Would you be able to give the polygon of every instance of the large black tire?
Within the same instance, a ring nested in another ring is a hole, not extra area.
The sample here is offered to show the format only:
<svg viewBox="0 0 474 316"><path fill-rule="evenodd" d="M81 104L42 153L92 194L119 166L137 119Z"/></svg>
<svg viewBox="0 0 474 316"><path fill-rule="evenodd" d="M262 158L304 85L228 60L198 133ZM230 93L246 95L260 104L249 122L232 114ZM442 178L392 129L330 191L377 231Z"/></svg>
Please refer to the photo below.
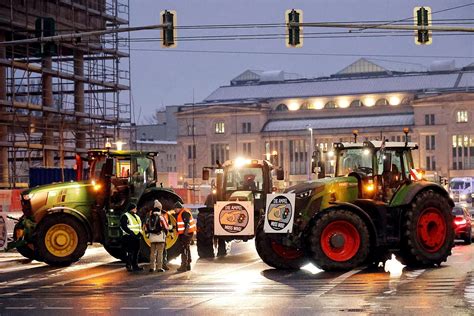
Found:
<svg viewBox="0 0 474 316"><path fill-rule="evenodd" d="M196 237L197 241L197 251L200 258L212 258L215 256L214 247L214 215L212 211L206 210L200 210L197 217L197 233Z"/></svg>
<svg viewBox="0 0 474 316"><path fill-rule="evenodd" d="M87 233L82 223L71 215L60 213L62 214L54 214L45 216L37 227L37 237L34 245L35 255L46 263L53 266L67 266L79 260L84 254L87 247Z"/></svg>
<svg viewBox="0 0 474 316"><path fill-rule="evenodd" d="M363 220L356 214L348 210L340 209L328 211L317 219L314 223L309 235L310 253L310 258L317 267L326 271L341 271L354 269L367 261L370 250L370 238L367 226Z"/></svg>
<svg viewBox="0 0 474 316"><path fill-rule="evenodd" d="M464 237L464 242L466 245L470 245L472 242L472 237L473 239L472 233L472 229L471 227L468 233L466 233L465 239Z"/></svg>
<svg viewBox="0 0 474 316"><path fill-rule="evenodd" d="M178 239L177 234L177 228L176 221L175 217L171 214L169 214L171 225L173 226L173 230L167 234L167 239L166 243L167 255L168 261L169 261L175 258L180 254L181 250L181 244ZM139 260L142 262L149 262L150 258L150 243L147 237L145 235L140 242L140 249ZM144 202L140 207L137 213L140 217L143 224L146 218L147 210L153 209L154 199L149 200ZM169 204L168 200L163 200L160 198L156 198L161 202L163 206Z"/></svg>
<svg viewBox="0 0 474 316"><path fill-rule="evenodd" d="M126 253L122 247L112 247L105 245L104 244L104 249L112 256L115 258L124 262L126 261Z"/></svg>
<svg viewBox="0 0 474 316"><path fill-rule="evenodd" d="M284 246L279 241L279 236L276 234L266 234L263 229L264 223L262 219L257 227L255 242L257 252L263 262L272 267L277 269L288 270L294 270L299 269L309 261L305 256L303 250Z"/></svg>
<svg viewBox="0 0 474 316"><path fill-rule="evenodd" d="M402 225L402 236L400 250L397 255L400 261L407 266L414 267L438 265L446 261L448 256L451 255L451 250L454 245L455 232L452 223L452 208L449 203L447 198L436 192L429 190L419 193L414 199L410 208L405 214Z"/></svg>

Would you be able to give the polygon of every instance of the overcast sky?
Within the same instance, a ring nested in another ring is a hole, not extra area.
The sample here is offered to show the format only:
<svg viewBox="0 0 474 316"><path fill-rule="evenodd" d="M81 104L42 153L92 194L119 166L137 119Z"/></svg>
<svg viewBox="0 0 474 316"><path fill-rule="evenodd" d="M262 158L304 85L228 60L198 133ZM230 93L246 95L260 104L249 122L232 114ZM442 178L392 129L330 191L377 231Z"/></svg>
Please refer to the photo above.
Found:
<svg viewBox="0 0 474 316"><path fill-rule="evenodd" d="M220 86L229 84L231 79L248 69L263 70L281 70L297 73L307 77L314 77L333 74L363 56L376 60L401 62L397 66L402 69L428 67L434 61L462 56L467 58L455 58L456 66L461 67L474 61L474 42L472 34L461 36L433 36L433 45L425 46L415 45L413 36L333 38L304 38L304 46L298 49L285 47L285 39L216 41L178 41L176 49L162 49L159 41L149 42L133 42L131 60L132 91L136 123L144 123L159 107L193 102L193 90L195 102L201 101ZM130 26L158 24L160 10L176 10L178 25L262 23L284 23L284 10L295 8L303 10L304 22L394 21L412 17L414 6L430 6L434 12L467 4L474 4L474 0L427 0L421 1L403 0L232 0L132 0L130 6ZM178 30L178 36L272 33L284 34L284 27L260 30L237 29L225 30ZM474 5L433 14L434 25L437 19L473 19L465 26L474 27ZM145 31L132 33L133 38L160 38L160 31ZM304 28L304 32L340 32L344 29ZM203 51L240 52L236 53L221 53L199 52ZM248 52L261 52L269 54L252 54ZM271 53L284 53L277 56Z"/></svg>

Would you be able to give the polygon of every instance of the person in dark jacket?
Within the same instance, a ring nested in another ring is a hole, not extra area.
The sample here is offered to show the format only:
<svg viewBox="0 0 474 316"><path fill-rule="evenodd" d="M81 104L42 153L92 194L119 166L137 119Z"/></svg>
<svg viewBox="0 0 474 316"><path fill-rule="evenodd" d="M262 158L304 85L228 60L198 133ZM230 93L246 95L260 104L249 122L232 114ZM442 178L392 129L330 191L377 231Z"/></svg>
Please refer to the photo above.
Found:
<svg viewBox="0 0 474 316"><path fill-rule="evenodd" d="M126 267L127 271L140 271L144 268L138 266L138 256L140 248L140 241L142 237L142 225L140 217L136 214L137 212L137 207L135 203L130 203L128 207L126 212L122 215L120 221L122 232L122 244L124 249L126 253Z"/></svg>

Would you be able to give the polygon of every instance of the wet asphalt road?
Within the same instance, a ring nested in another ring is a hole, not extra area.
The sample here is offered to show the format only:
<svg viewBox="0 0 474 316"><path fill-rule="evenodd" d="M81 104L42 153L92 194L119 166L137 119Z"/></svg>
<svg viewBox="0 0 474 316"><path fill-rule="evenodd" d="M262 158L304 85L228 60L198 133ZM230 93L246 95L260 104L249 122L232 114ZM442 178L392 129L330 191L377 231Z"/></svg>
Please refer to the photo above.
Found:
<svg viewBox="0 0 474 316"><path fill-rule="evenodd" d="M339 315L474 315L474 245L457 244L452 255L447 262L439 268L412 270L405 269L400 273L386 273L383 268L375 269L363 268L343 273L327 273L310 266L299 271L287 272L270 269L257 256L253 242L235 244L229 257L194 261L192 271L177 274L178 260L173 261L169 272L151 274L147 272L127 273L122 264L111 257L99 246L91 246L80 262L65 268L53 268L35 261L28 262L15 253L0 253L0 315L166 315L171 314L194 315Z"/></svg>

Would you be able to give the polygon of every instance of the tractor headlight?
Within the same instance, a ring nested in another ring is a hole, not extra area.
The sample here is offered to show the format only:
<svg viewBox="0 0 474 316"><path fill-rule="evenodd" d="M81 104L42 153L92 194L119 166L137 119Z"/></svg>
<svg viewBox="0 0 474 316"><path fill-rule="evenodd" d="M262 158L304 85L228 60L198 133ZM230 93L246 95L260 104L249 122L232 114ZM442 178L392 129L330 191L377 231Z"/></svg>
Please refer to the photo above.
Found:
<svg viewBox="0 0 474 316"><path fill-rule="evenodd" d="M304 191L296 194L296 197L302 199L302 198L306 198L310 196L311 196L313 190L311 189Z"/></svg>

